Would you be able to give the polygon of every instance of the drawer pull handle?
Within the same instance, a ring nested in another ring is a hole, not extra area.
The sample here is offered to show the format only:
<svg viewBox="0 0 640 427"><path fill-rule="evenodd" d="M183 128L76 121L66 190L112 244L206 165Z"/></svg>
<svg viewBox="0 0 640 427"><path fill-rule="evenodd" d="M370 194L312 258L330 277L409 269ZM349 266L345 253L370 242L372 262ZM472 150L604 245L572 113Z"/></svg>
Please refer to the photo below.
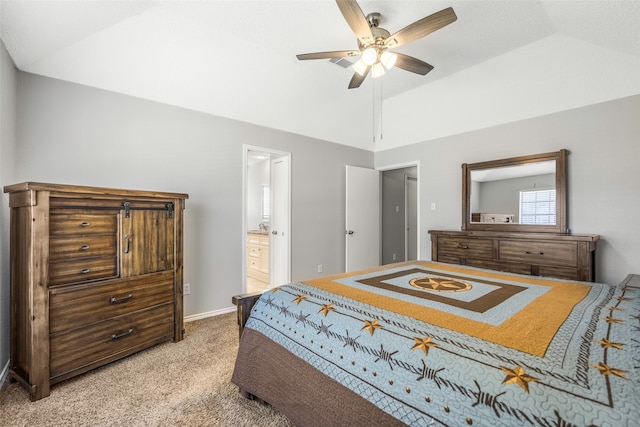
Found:
<svg viewBox="0 0 640 427"><path fill-rule="evenodd" d="M129 234L125 234L124 237L126 245L125 246L124 252L125 254L129 253L130 247L130 245Z"/></svg>
<svg viewBox="0 0 640 427"><path fill-rule="evenodd" d="M82 269L81 272L82 274L86 274L90 272L90 269L86 268Z"/></svg>
<svg viewBox="0 0 640 427"><path fill-rule="evenodd" d="M84 251L88 250L91 247L88 245L83 245L80 249Z"/></svg>
<svg viewBox="0 0 640 427"><path fill-rule="evenodd" d="M90 226L90 222L85 222L87 221L83 222L80 224L82 228L83 227L88 227Z"/></svg>
<svg viewBox="0 0 640 427"><path fill-rule="evenodd" d="M526 251L526 254L531 254L544 255L544 253L542 252L536 252Z"/></svg>
<svg viewBox="0 0 640 427"><path fill-rule="evenodd" d="M130 328L129 330L120 334L113 334L111 337L112 340L117 340L126 336L132 333L133 332L133 328Z"/></svg>
<svg viewBox="0 0 640 427"><path fill-rule="evenodd" d="M458 248L461 249L469 249L469 246L463 245L459 245Z"/></svg>
<svg viewBox="0 0 640 427"><path fill-rule="evenodd" d="M133 294L129 294L125 297L119 298L115 297L111 297L109 301L110 304L116 304L124 302L130 300L133 296Z"/></svg>

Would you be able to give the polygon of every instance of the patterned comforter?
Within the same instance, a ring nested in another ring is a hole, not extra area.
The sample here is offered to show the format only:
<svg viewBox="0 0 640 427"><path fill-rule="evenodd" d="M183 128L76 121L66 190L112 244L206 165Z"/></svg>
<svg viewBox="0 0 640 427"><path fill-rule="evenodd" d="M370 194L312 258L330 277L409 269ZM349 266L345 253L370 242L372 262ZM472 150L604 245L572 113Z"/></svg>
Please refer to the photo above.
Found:
<svg viewBox="0 0 640 427"><path fill-rule="evenodd" d="M262 295L245 327L257 331L322 372L407 425L440 425L623 426L640 425L640 282L627 281L619 286L528 277L431 262L410 262L373 270L318 279L279 287Z"/></svg>

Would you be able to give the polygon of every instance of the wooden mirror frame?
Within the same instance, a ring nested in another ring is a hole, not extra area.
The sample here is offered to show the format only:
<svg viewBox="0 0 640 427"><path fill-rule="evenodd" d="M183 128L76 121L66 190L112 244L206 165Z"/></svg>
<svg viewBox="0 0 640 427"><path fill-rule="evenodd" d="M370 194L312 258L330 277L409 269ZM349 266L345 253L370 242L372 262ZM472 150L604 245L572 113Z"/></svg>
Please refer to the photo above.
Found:
<svg viewBox="0 0 640 427"><path fill-rule="evenodd" d="M563 149L559 151L477 163L462 165L462 230L500 231L537 232L568 234L567 221L567 205L566 164L567 150ZM556 161L555 181L556 189L556 225L533 225L510 223L485 223L471 222L471 171L496 168L548 161Z"/></svg>

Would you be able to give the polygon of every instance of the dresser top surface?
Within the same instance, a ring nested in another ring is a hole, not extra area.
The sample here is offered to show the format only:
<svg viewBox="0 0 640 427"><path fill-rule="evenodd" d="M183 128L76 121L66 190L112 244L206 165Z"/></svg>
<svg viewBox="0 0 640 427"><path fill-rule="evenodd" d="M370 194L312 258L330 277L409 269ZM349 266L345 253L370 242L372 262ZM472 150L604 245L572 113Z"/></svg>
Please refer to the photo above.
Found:
<svg viewBox="0 0 640 427"><path fill-rule="evenodd" d="M111 195L131 197L150 197L182 199L188 199L188 194L180 193L162 192L143 190L117 189L111 188L85 186L61 184L57 184L33 182L25 182L17 184L9 185L4 187L4 193L11 193L31 190L36 191L47 191L57 193L65 193L95 195Z"/></svg>
<svg viewBox="0 0 640 427"><path fill-rule="evenodd" d="M489 231L470 231L448 230L429 230L428 233L432 235L447 235L459 237L493 238L512 239L539 240L580 241L587 241L594 242L599 240L600 236L593 234L572 234L550 233L543 232L539 233L531 232L515 232L501 231L497 232Z"/></svg>

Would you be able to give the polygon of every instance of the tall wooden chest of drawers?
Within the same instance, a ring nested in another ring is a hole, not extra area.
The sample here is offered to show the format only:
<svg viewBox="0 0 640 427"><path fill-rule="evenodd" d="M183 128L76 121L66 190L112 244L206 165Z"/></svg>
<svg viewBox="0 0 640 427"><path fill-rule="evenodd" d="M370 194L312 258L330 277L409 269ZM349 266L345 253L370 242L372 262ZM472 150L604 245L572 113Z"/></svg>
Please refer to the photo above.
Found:
<svg viewBox="0 0 640 427"><path fill-rule="evenodd" d="M26 387L33 401L49 395L51 385L164 341L180 341L183 337L183 212L187 194L182 194L37 183L23 183L5 187L4 192L9 194L11 217L11 348L10 376Z"/></svg>
<svg viewBox="0 0 640 427"><path fill-rule="evenodd" d="M450 231L430 230L432 246L432 261L460 264L501 271L530 275L548 276L581 281L595 281L595 251L599 235L581 235L537 233L475 231Z"/></svg>

